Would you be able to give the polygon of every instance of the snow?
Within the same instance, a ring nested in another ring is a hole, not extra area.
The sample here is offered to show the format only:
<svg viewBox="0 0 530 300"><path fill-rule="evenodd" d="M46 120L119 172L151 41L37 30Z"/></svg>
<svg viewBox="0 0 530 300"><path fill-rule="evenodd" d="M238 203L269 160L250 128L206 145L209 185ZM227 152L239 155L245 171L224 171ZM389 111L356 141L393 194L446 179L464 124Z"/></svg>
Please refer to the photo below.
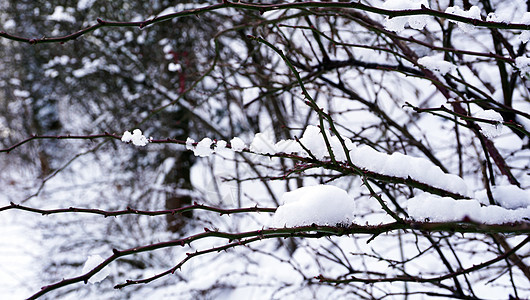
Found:
<svg viewBox="0 0 530 300"><path fill-rule="evenodd" d="M15 97L28 98L30 96L30 92L26 90L24 90L15 89L13 90L13 94Z"/></svg>
<svg viewBox="0 0 530 300"><path fill-rule="evenodd" d="M497 13L491 12L487 15L486 20L486 21L491 22L500 22L504 21L496 14Z"/></svg>
<svg viewBox="0 0 530 300"><path fill-rule="evenodd" d="M427 193L423 193L408 200L406 205L409 216L415 220L419 221L423 221L427 220L433 222L456 222L464 220L466 217L476 222L487 224L500 224L528 220L530 217L530 207L526 207L514 209L509 209L498 206L481 206L480 202L474 199L470 200L457 200L447 197L442 197Z"/></svg>
<svg viewBox="0 0 530 300"><path fill-rule="evenodd" d="M145 74L138 74L134 76L133 79L136 82L142 82L144 81L146 77Z"/></svg>
<svg viewBox="0 0 530 300"><path fill-rule="evenodd" d="M90 255L86 261L83 267L82 272L83 274L87 273L96 267L105 260L99 255ZM90 283L97 283L105 279L110 273L110 272L109 268L104 268L92 276L88 281Z"/></svg>
<svg viewBox="0 0 530 300"><path fill-rule="evenodd" d="M83 67L72 72L72 75L77 78L80 78L93 73L97 71L98 70L100 66L104 66L107 65L104 59L98 58L94 60L90 60L90 59L85 57L82 61L83 65Z"/></svg>
<svg viewBox="0 0 530 300"><path fill-rule="evenodd" d="M494 124L484 123L480 123L481 131L484 135L489 138L493 138L498 136L502 133L503 129L503 124L502 126L503 119L501 115L497 112L493 110L483 110L476 113L474 117L482 119L495 121L498 123Z"/></svg>
<svg viewBox="0 0 530 300"><path fill-rule="evenodd" d="M177 72L181 71L182 68L180 64L176 63L169 63L168 68L169 71L172 72Z"/></svg>
<svg viewBox="0 0 530 300"><path fill-rule="evenodd" d="M57 21L63 21L73 23L77 22L76 21L74 17L70 14L74 11L73 10L72 8L68 8L66 9L62 6L56 6L54 10L53 14L48 17L48 20Z"/></svg>
<svg viewBox="0 0 530 300"><path fill-rule="evenodd" d="M407 22L411 28L421 30L424 28L427 22L427 16L419 15L417 16L409 16L395 17L391 18L386 16L384 25L387 30L397 32L404 30ZM402 10L421 9L422 5L428 8L430 6L426 0L388 0L383 4L382 8L389 10Z"/></svg>
<svg viewBox="0 0 530 300"><path fill-rule="evenodd" d="M16 26L16 22L14 20L10 19L8 20L6 20L3 25L3 29L7 30L11 30L15 28Z"/></svg>
<svg viewBox="0 0 530 300"><path fill-rule="evenodd" d="M220 152L225 150L226 148L227 150L227 142L222 140L218 140L220 141L216 141L215 146L216 146L215 149L216 152Z"/></svg>
<svg viewBox="0 0 530 300"><path fill-rule="evenodd" d="M213 143L213 141L209 138L203 138L195 147L193 150L195 156L204 157L210 156L214 151L211 147Z"/></svg>
<svg viewBox="0 0 530 300"><path fill-rule="evenodd" d="M524 190L514 185L506 185L502 186L492 186L491 191L494 199L498 205L507 209L512 209L525 208L530 207L530 190ZM480 190L475 192L475 197L481 204L487 205L490 203L487 194L486 190Z"/></svg>
<svg viewBox="0 0 530 300"><path fill-rule="evenodd" d="M195 140L192 139L188 137L186 141L186 149L189 150L193 150L194 148L193 144L196 143Z"/></svg>
<svg viewBox="0 0 530 300"><path fill-rule="evenodd" d="M352 163L362 169L376 173L393 177L408 178L438 188L459 194L464 197L472 197L464 180L457 175L444 173L440 168L425 158L421 158L405 155L400 153L386 154L367 146L356 147L351 140L346 138L344 142L349 153ZM249 150L256 154L275 154L282 153L295 154L305 157L310 157L305 148L315 157L320 160L326 159L329 155L321 130L318 126L308 125L299 143L294 140L282 140L274 144L266 133L256 133ZM331 147L337 161L347 162L347 158L344 149L337 136L332 136L329 132L325 131ZM204 148L199 150L190 146L193 141L189 138L186 144L187 149L194 151L195 155L203 157L210 155L216 151L211 149L212 139L204 138ZM237 151L244 149L245 145L241 139L237 137L231 140L232 150Z"/></svg>
<svg viewBox="0 0 530 300"><path fill-rule="evenodd" d="M473 19L481 20L481 12L480 8L476 6L472 6L469 11L465 11L458 6L451 6L453 7L448 7L445 11L445 13L456 15ZM455 21L449 20L452 22L457 23L459 28L463 31L467 33L471 32L475 29L475 25Z"/></svg>
<svg viewBox="0 0 530 300"><path fill-rule="evenodd" d="M471 196L465 181L457 175L444 173L440 168L428 160L424 158L410 156L399 153L394 153L390 155L380 152L368 146L362 146L350 152L352 163L361 168L375 173L402 178L410 178L419 182L435 187L454 192L463 196Z"/></svg>
<svg viewBox="0 0 530 300"><path fill-rule="evenodd" d="M79 0L77 3L77 9L79 10L83 10L87 9L91 7L95 1L96 0Z"/></svg>
<svg viewBox="0 0 530 300"><path fill-rule="evenodd" d="M302 153L303 151L302 147L300 145L296 140L292 140L288 139L289 140L282 140L276 143L275 147L279 153L285 153L289 154L294 153Z"/></svg>
<svg viewBox="0 0 530 300"><path fill-rule="evenodd" d="M518 40L523 43L525 43L529 41L530 39L530 30L523 30L519 36L518 35ZM519 23L523 24L530 25L530 12L525 12L522 16L519 22Z"/></svg>
<svg viewBox="0 0 530 300"><path fill-rule="evenodd" d="M522 72L529 72L530 70L530 58L526 56L520 56L516 58L515 59L515 64L518 69Z"/></svg>
<svg viewBox="0 0 530 300"><path fill-rule="evenodd" d="M443 54L438 54L440 55L430 56L426 56L419 59L418 58L418 63L428 69L441 75L445 75L456 70L456 66L449 62L443 60Z"/></svg>
<svg viewBox="0 0 530 300"><path fill-rule="evenodd" d="M277 153L275 144L274 143L270 137L265 133L257 133L254 138L250 146L250 150L253 152L263 154L273 154Z"/></svg>
<svg viewBox="0 0 530 300"><path fill-rule="evenodd" d="M329 153L325 145L322 134L319 127L311 125L306 127L306 129L302 137L299 141L307 150L318 159L322 159Z"/></svg>
<svg viewBox="0 0 530 300"><path fill-rule="evenodd" d="M283 194L280 201L283 204L279 206L274 215L271 225L274 227L288 227L303 226L315 224L320 225L326 225L347 224L352 222L355 216L355 204L353 198L344 190L331 185L317 185L302 187L297 189Z"/></svg>
<svg viewBox="0 0 530 300"><path fill-rule="evenodd" d="M236 152L240 152L244 150L247 146L246 145L241 138L237 137L235 137L230 141L231 149Z"/></svg>
<svg viewBox="0 0 530 300"><path fill-rule="evenodd" d="M122 142L127 142L125 143L132 142L134 145L139 146L146 146L149 141L148 140L142 133L143 132L139 129L134 129L132 135L129 131L125 131L121 139Z"/></svg>

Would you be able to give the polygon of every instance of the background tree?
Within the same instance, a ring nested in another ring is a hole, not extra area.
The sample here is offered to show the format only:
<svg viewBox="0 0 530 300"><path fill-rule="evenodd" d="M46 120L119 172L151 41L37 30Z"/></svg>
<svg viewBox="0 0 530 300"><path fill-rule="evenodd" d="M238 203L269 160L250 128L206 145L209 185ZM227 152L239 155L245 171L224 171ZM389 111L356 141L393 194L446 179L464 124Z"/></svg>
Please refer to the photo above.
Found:
<svg viewBox="0 0 530 300"><path fill-rule="evenodd" d="M466 1L331 2L260 3L141 1L49 1L44 4L6 0L0 17L2 21L2 143L9 159L2 163L6 205L0 211L13 222L20 222L20 210L54 214L44 219L31 213L28 226L42 246L36 255L42 271L27 293L36 292L42 283L58 282L39 292L54 297L110 297L116 293L122 298L163 297L227 298L242 295L269 298L301 297L366 298L441 296L453 298L528 297L528 182L528 102L526 48L526 2ZM280 205L283 192L321 183L345 188L357 203L354 223L269 229L271 213ZM480 198L526 215L517 222L477 225L472 215L453 222L435 223L409 215L408 201L423 191L451 198ZM444 172L464 178L470 193L431 180L433 176L395 175L391 165L377 169L377 153L369 152L368 166L358 157L340 157L340 152L355 154L347 142L328 147L325 153L291 154L286 145L273 143L298 137L307 150L332 138L353 141L359 150L363 144L382 153L400 153L425 159ZM204 137L226 141L239 136L250 146L245 152L222 152L200 159L182 146L188 136L199 141ZM93 253L108 259L109 278L88 288L73 283L88 280L98 269L79 278L84 261ZM146 148L121 143L122 132L137 128L153 138ZM507 193L519 206L506 207L506 189L518 192ZM324 135L312 135L310 125L319 125ZM491 120L491 111L499 113L503 120ZM61 207L61 211L39 211Z"/></svg>

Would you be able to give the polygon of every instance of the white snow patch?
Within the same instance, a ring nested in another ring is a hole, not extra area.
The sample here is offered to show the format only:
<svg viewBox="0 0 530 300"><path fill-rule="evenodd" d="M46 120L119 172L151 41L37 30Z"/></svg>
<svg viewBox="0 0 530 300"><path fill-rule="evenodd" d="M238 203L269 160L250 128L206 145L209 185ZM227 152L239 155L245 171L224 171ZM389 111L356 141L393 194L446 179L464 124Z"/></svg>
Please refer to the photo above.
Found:
<svg viewBox="0 0 530 300"><path fill-rule="evenodd" d="M276 143L275 146L278 152L283 153L291 154L292 153L302 153L303 151L302 147L300 145L296 140L292 140L288 139L289 140L282 140Z"/></svg>
<svg viewBox="0 0 530 300"><path fill-rule="evenodd" d="M475 200L457 200L447 197L442 197L427 193L423 193L408 200L406 204L408 215L415 220L420 221L428 220L432 222L456 222L461 221L466 217L476 222L487 224L500 224L521 221L530 218L530 207L514 209L508 209L498 206L481 206L479 201Z"/></svg>
<svg viewBox="0 0 530 300"><path fill-rule="evenodd" d="M10 19L4 22L3 27L6 30L10 30L15 28L16 26L16 22L14 20Z"/></svg>
<svg viewBox="0 0 530 300"><path fill-rule="evenodd" d="M237 137L234 137L230 142L231 149L236 152L240 152L244 150L247 146L246 145L241 138Z"/></svg>
<svg viewBox="0 0 530 300"><path fill-rule="evenodd" d="M77 9L79 10L83 10L87 9L91 7L95 1L96 0L79 0L77 3Z"/></svg>
<svg viewBox="0 0 530 300"><path fill-rule="evenodd" d="M180 72L182 69L181 65L177 63L169 63L168 68L169 71L172 72Z"/></svg>
<svg viewBox="0 0 530 300"><path fill-rule="evenodd" d="M30 96L30 92L26 90L22 90L16 89L14 91L13 89L13 94L15 97L28 98Z"/></svg>
<svg viewBox="0 0 530 300"><path fill-rule="evenodd" d="M515 64L518 69L523 72L530 72L530 58L526 56L520 56L516 58L515 59Z"/></svg>
<svg viewBox="0 0 530 300"><path fill-rule="evenodd" d="M195 156L204 157L210 156L214 151L211 147L213 143L213 141L209 138L203 138L196 146L193 150Z"/></svg>
<svg viewBox="0 0 530 300"><path fill-rule="evenodd" d="M415 16L406 16L390 18L386 16L384 25L387 30L397 32L404 30L407 22L411 28L421 30L424 28L427 22L427 16L421 15ZM429 3L425 0L388 0L383 4L382 8L389 10L404 10L421 9L422 4L429 9Z"/></svg>
<svg viewBox="0 0 530 300"><path fill-rule="evenodd" d="M250 150L253 152L263 154L273 154L277 153L275 145L271 138L265 133L257 133L254 138L250 146Z"/></svg>
<svg viewBox="0 0 530 300"><path fill-rule="evenodd" d="M189 150L193 150L194 148L193 144L195 143L195 140L192 139L188 137L186 141L186 149Z"/></svg>
<svg viewBox="0 0 530 300"><path fill-rule="evenodd" d="M272 227L285 227L304 226L313 224L326 225L347 224L353 222L355 215L355 206L354 199L348 195L346 191L337 187L329 185L318 185L316 186L309 186L300 188L283 194L280 200L283 204L278 207L273 217L272 222Z"/></svg>
<svg viewBox="0 0 530 300"><path fill-rule="evenodd" d="M347 162L346 149L348 152L352 163L360 168L376 173L394 177L409 178L425 184L461 195L463 198L473 196L469 192L466 184L463 179L456 175L444 173L441 169L425 158L419 158L397 153L390 155L377 151L372 148L365 146L357 148L350 139L344 139L345 148L337 136L332 136L329 131L325 131L331 147L337 161ZM257 133L254 138L250 147L250 151L259 154L293 153L305 157L309 156L306 150L320 160L329 157L329 151L326 146L320 127L310 125L306 129L299 143L295 140L282 140L275 144L265 133ZM199 156L207 156L216 151L210 147L213 143L211 139L207 138L204 143L204 148L200 151L192 146L193 140L189 139L186 143L187 149L192 150ZM245 143L238 137L231 139L231 149L237 152L245 149Z"/></svg>
<svg viewBox="0 0 530 300"><path fill-rule="evenodd" d="M134 145L139 146L146 146L149 141L148 140L142 133L143 132L139 129L134 129L132 135L129 131L125 131L121 139L122 142L132 142Z"/></svg>
<svg viewBox="0 0 530 300"><path fill-rule="evenodd" d="M529 41L530 39L530 30L523 30L519 36L518 35L518 40L521 42L525 43ZM530 25L530 12L525 12L522 16L519 22L519 23L523 24Z"/></svg>
<svg viewBox="0 0 530 300"><path fill-rule="evenodd" d="M507 209L511 209L526 208L530 206L530 190L524 190L514 185L507 185L503 186L492 186L491 189L492 195L497 204ZM486 190L475 191L475 198L481 203L485 205L489 205L489 201Z"/></svg>
<svg viewBox="0 0 530 300"><path fill-rule="evenodd" d="M138 74L134 76L133 79L136 82L142 82L144 81L146 77L145 74Z"/></svg>
<svg viewBox="0 0 530 300"><path fill-rule="evenodd" d="M104 261L104 259L99 255L90 255L85 263L83 267L82 272L84 274L90 271L96 267ZM88 281L90 283L97 283L105 279L110 273L110 272L109 268L104 268L92 276Z"/></svg>
<svg viewBox="0 0 530 300"><path fill-rule="evenodd" d="M372 172L389 176L404 178L409 178L428 185L459 194L463 196L472 196L464 180L457 175L444 173L440 168L428 160L424 158L410 156L399 153L394 153L390 155L380 152L368 146L362 146L349 152L353 164L361 168Z"/></svg>
<svg viewBox="0 0 530 300"><path fill-rule="evenodd" d="M63 21L73 23L77 22L76 21L74 17L70 14L74 11L73 10L72 8L66 8L66 9L62 6L56 6L52 15L48 16L48 20L57 21Z"/></svg>
<svg viewBox="0 0 530 300"><path fill-rule="evenodd" d="M489 138L493 138L498 136L502 133L503 129L503 124L502 126L503 119L501 115L497 112L493 110L483 110L474 114L474 117L487 120L491 120L496 122L496 124L480 123L481 131L484 135Z"/></svg>
<svg viewBox="0 0 530 300"><path fill-rule="evenodd" d="M215 149L216 152L219 152L224 150L227 149L227 142L223 140L218 140L220 141L216 141L215 146L216 146Z"/></svg>
<svg viewBox="0 0 530 300"><path fill-rule="evenodd" d="M452 72L456 70L456 66L448 61L444 61L443 57L443 53L439 55L431 56L426 56L421 58L417 61L419 64L432 71L438 73L442 75Z"/></svg>
<svg viewBox="0 0 530 300"><path fill-rule="evenodd" d="M80 78L98 71L99 67L102 66L106 65L104 59L98 58L94 60L93 61L86 57L82 59L83 67L72 72L72 75L77 78Z"/></svg>
<svg viewBox="0 0 530 300"><path fill-rule="evenodd" d="M327 149L321 132L319 127L311 125L307 126L302 138L299 139L300 143L313 155L318 159L321 159L328 154L328 149Z"/></svg>
<svg viewBox="0 0 530 300"><path fill-rule="evenodd" d="M469 11L465 11L458 6L451 6L453 7L448 7L445 11L445 13L451 14L468 18L474 19L481 20L481 11L479 7L477 6L472 6ZM475 26L471 24L454 21L450 20L452 22L457 23L459 28L463 31L467 33L472 32L475 28Z"/></svg>

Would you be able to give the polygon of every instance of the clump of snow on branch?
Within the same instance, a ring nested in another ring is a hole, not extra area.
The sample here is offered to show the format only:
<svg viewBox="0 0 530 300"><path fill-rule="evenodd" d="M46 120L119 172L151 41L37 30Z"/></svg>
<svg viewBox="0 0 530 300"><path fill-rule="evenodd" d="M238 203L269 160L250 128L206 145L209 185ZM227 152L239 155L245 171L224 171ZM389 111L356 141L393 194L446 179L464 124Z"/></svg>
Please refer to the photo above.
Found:
<svg viewBox="0 0 530 300"><path fill-rule="evenodd" d="M261 154L273 154L277 153L275 145L271 138L265 133L257 133L254 138L250 146L250 151Z"/></svg>
<svg viewBox="0 0 530 300"><path fill-rule="evenodd" d="M280 201L283 204L279 206L274 215L271 225L274 227L284 227L305 226L314 224L321 225L328 225L347 224L352 222L355 216L355 206L354 199L348 195L346 191L337 187L329 185L319 185L315 186L309 186L300 188L283 194Z"/></svg>
<svg viewBox="0 0 530 300"><path fill-rule="evenodd" d="M518 40L523 43L527 43L530 39L530 30L523 30L519 36L518 35ZM519 23L527 25L530 25L530 12L525 12L521 18L519 22Z"/></svg>
<svg viewBox="0 0 530 300"><path fill-rule="evenodd" d="M82 272L83 274L87 273L92 270L104 261L104 259L99 255L90 255L86 261L83 267ZM98 272L91 277L88 281L90 283L97 283L105 279L110 273L110 272L109 268L104 268Z"/></svg>
<svg viewBox="0 0 530 300"><path fill-rule="evenodd" d="M439 75L444 75L451 72L456 70L456 66L453 64L443 59L443 54L438 54L440 55L431 56L427 56L420 58L417 62L424 67L432 71L441 74Z"/></svg>
<svg viewBox="0 0 530 300"><path fill-rule="evenodd" d="M363 146L349 153L354 164L359 167L372 172L389 176L404 178L410 178L414 180L428 185L459 194L463 196L471 196L470 192L464 180L457 175L444 173L439 167L435 165L427 159L405 155L397 152L390 155L377 151L369 146Z"/></svg>
<svg viewBox="0 0 530 300"><path fill-rule="evenodd" d="M465 11L458 6L451 6L451 7L446 8L445 13L451 14L463 17L474 19L481 20L481 11L479 7L477 6L472 6L469 11ZM450 20L449 21L456 23L461 30L467 33L471 32L475 29L474 25L456 21Z"/></svg>
<svg viewBox="0 0 530 300"><path fill-rule="evenodd" d="M409 216L415 220L419 221L444 222L457 222L465 220L467 218L475 222L487 224L498 224L509 223L526 220L530 218L530 207L514 209L509 209L494 205L486 206L481 206L480 202L476 200L456 200L452 198L439 196L427 193L423 193L408 200L406 205Z"/></svg>
<svg viewBox="0 0 530 300"><path fill-rule="evenodd" d="M379 174L406 179L410 178L418 182L459 194L465 197L471 197L470 191L462 178L453 174L446 174L437 166L425 158L419 158L397 153L391 155L380 152L368 146L356 147L350 139L345 138L344 143L353 164L365 170ZM268 136L262 133L257 133L254 138L250 147L250 151L257 154L275 154L282 153L293 154L305 157L314 156L318 161L330 158L329 149L325 143L322 131L319 127L310 125L306 129L302 137L298 140L282 140L275 144ZM324 130L329 142L332 151L337 161L347 162L346 153L338 136L331 135L329 131ZM204 149L198 150L191 145L195 141L189 139L186 143L187 148L194 151L196 156L208 156L216 151L211 149L212 142L208 138L204 144ZM232 150L239 151L245 148L244 142L238 138L233 138L231 142Z"/></svg>
<svg viewBox="0 0 530 300"><path fill-rule="evenodd" d="M235 137L230 141L231 149L236 152L240 152L244 150L247 146L246 145L242 139L238 137Z"/></svg>
<svg viewBox="0 0 530 300"><path fill-rule="evenodd" d="M193 150L195 156L204 157L210 156L214 152L212 148L211 147L213 143L213 141L209 138L204 138L199 142L197 144Z"/></svg>
<svg viewBox="0 0 530 300"><path fill-rule="evenodd" d="M420 15L416 16L403 16L390 18L386 16L384 25L387 30L397 32L404 30L407 22L411 28L421 30L424 28L427 22L427 16ZM382 8L389 10L402 10L421 9L422 5L429 9L429 3L425 0L388 0L383 4Z"/></svg>
<svg viewBox="0 0 530 300"><path fill-rule="evenodd" d="M303 135L299 140L299 144L291 148L291 153L299 153L305 156L313 155L316 159L324 159L329 156L329 150L324 141L324 133L329 141L331 149L335 157L339 161L347 161L344 149L337 136L333 135L327 130L322 130L318 126L309 125L306 129ZM350 139L344 139L345 144L348 151L355 149L355 146Z"/></svg>
<svg viewBox="0 0 530 300"><path fill-rule="evenodd" d="M514 185L508 185L504 186L492 186L491 191L493 198L498 205L507 209L512 209L525 208L530 207L530 190L524 190ZM475 193L475 198L481 203L488 206L490 202L488 198L486 190L481 190L476 192Z"/></svg>
<svg viewBox="0 0 530 300"><path fill-rule="evenodd" d="M497 13L491 12L487 15L486 20L488 22L502 22L505 21L496 14Z"/></svg>
<svg viewBox="0 0 530 300"><path fill-rule="evenodd" d="M148 144L149 140L143 135L141 130L139 129L134 129L132 135L129 131L125 131L121 139L122 142L127 142L125 143L132 142L134 145L139 146L145 146Z"/></svg>
<svg viewBox="0 0 530 300"><path fill-rule="evenodd" d="M186 149L189 150L193 150L194 148L195 141L192 139L188 137L186 141Z"/></svg>
<svg viewBox="0 0 530 300"><path fill-rule="evenodd" d="M516 58L515 59L515 64L518 69L522 72L530 72L530 58L526 56L520 56Z"/></svg>
<svg viewBox="0 0 530 300"><path fill-rule="evenodd" d="M497 112L493 110L483 110L473 115L474 117L487 120L495 121L495 124L484 123L480 123L481 131L485 136L489 138L493 138L498 136L502 133L503 127L502 123L503 119L501 115Z"/></svg>
<svg viewBox="0 0 530 300"><path fill-rule="evenodd" d="M188 137L186 141L186 149L193 151L195 156L203 157L207 157L216 152L220 152L224 151L227 147L227 142L222 140L216 141L211 140L213 139L208 138L204 138L198 143L194 140Z"/></svg>

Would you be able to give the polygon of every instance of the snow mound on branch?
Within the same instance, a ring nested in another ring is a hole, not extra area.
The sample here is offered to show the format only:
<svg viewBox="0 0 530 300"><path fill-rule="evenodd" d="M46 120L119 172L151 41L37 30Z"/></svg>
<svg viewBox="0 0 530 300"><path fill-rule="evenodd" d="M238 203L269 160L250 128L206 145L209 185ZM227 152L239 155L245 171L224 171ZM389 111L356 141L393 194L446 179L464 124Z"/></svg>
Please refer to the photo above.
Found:
<svg viewBox="0 0 530 300"><path fill-rule="evenodd" d="M230 141L231 149L236 152L240 152L243 151L246 147L246 145L243 141L243 140L238 137L235 137Z"/></svg>
<svg viewBox="0 0 530 300"><path fill-rule="evenodd" d="M267 134L263 133L257 133L254 138L250 146L250 151L261 154L273 154L277 153L276 147L274 143L270 137Z"/></svg>
<svg viewBox="0 0 530 300"><path fill-rule="evenodd" d="M194 145L193 145L195 142L196 141L188 137L186 141L186 149L188 150L192 150L194 149Z"/></svg>
<svg viewBox="0 0 530 300"><path fill-rule="evenodd" d="M372 172L389 176L404 178L409 178L425 184L465 196L472 197L464 180L457 175L444 173L439 167L435 165L427 159L405 155L397 152L390 155L378 151L368 146L362 146L350 152L352 163L361 168Z"/></svg>
<svg viewBox="0 0 530 300"><path fill-rule="evenodd" d="M493 110L483 110L473 115L477 118L488 120L496 121L496 124L480 123L481 131L485 136L489 138L493 138L498 136L502 133L503 127L502 123L503 119L501 115L497 112Z"/></svg>
<svg viewBox="0 0 530 300"><path fill-rule="evenodd" d="M121 141L126 143L131 142L135 145L138 146L145 146L148 144L149 140L143 135L141 130L139 129L134 129L132 135L129 131L125 131L121 139Z"/></svg>
<svg viewBox="0 0 530 300"><path fill-rule="evenodd" d="M288 192L284 193L281 198L282 205L280 205L273 216L272 227L284 227L306 226L314 224L321 225L328 225L347 224L352 222L355 216L355 204L353 198L348 195L346 191L337 187L329 185L317 185L304 187Z"/></svg>
<svg viewBox="0 0 530 300"><path fill-rule="evenodd" d="M463 17L474 19L481 20L481 11L479 7L477 6L472 6L469 11L465 11L458 6L451 6L453 7L448 7L445 11L445 13L451 14ZM450 21L457 24L460 29L465 32L468 33L474 30L475 26L474 25L456 21L450 20L448 21Z"/></svg>
<svg viewBox="0 0 530 300"><path fill-rule="evenodd" d="M515 59L515 64L518 69L523 72L530 72L530 58L525 56L520 56Z"/></svg>
<svg viewBox="0 0 530 300"><path fill-rule="evenodd" d="M227 142L222 140L213 141L212 139L208 138L204 138L199 142L197 143L192 139L188 137L185 143L187 150L193 151L195 156L203 157L207 157L216 152L221 153L225 152L227 149Z"/></svg>
<svg viewBox="0 0 530 300"><path fill-rule="evenodd" d="M104 261L104 260L101 256L97 255L90 255L84 265L82 271L83 274L87 273L96 267ZM109 268L104 268L92 276L88 281L90 283L97 283L105 279L110 273L110 272Z"/></svg>
<svg viewBox="0 0 530 300"><path fill-rule="evenodd" d="M530 39L530 30L523 30L519 36L517 37L519 41L523 43L527 43ZM530 25L530 12L525 12L521 18L519 22L519 23L527 25Z"/></svg>
<svg viewBox="0 0 530 300"><path fill-rule="evenodd" d="M427 16L417 15L419 16L407 16L395 17L391 18L386 16L384 25L387 30L397 32L403 31L408 23L411 28L421 30L424 28L427 22ZM429 8L429 3L425 0L388 0L383 4L382 8L389 10L402 10L421 9L422 5Z"/></svg>
<svg viewBox="0 0 530 300"><path fill-rule="evenodd" d="M492 195L497 204L507 209L512 209L525 208L530 207L530 191L524 190L514 185L508 185L504 186L492 186L491 189ZM481 203L485 205L489 205L489 201L486 190L482 190L475 192L475 198Z"/></svg>
<svg viewBox="0 0 530 300"><path fill-rule="evenodd" d="M417 61L419 64L432 71L441 74L439 75L444 75L451 72L456 70L456 66L448 61L444 61L443 56L443 54L439 55L431 56L426 56L421 58Z"/></svg>
<svg viewBox="0 0 530 300"><path fill-rule="evenodd" d="M310 153L318 159L320 160L329 157L329 151L326 145L321 128L311 125L309 125L306 129L301 139L299 139L300 143L305 149L301 147L291 149L305 156L309 156ZM344 148L340 142L339 138L336 136L332 136L328 130L324 130L324 133L328 139L333 154L338 161L345 161L347 160ZM355 149L355 146L350 139L344 139L345 144L348 151ZM306 148L309 152L306 151Z"/></svg>
<svg viewBox="0 0 530 300"><path fill-rule="evenodd" d="M513 210L494 205L488 206L481 206L480 202L476 200L457 200L447 197L442 197L427 193L423 193L408 200L406 204L408 215L415 220L419 221L423 221L427 220L433 222L458 222L468 218L476 222L487 224L499 224L530 220L530 207L520 208Z"/></svg>
<svg viewBox="0 0 530 300"><path fill-rule="evenodd" d="M209 138L204 138L199 142L197 144L193 150L195 156L204 157L210 156L214 151L211 147L213 143L213 141Z"/></svg>
<svg viewBox="0 0 530 300"><path fill-rule="evenodd" d="M357 148L349 138L343 138L344 148L339 138L326 130L322 131L320 127L309 125L300 140L281 140L275 144L265 133L257 133L250 146L250 151L256 154L276 155L280 153L293 154L303 157L314 157L319 160L329 159L330 155L324 139L323 132L326 136L332 152L338 162L347 162L346 148L353 164L362 169L379 174L406 179L410 178L414 180L443 190L451 191L464 197L472 197L463 179L456 175L444 173L440 168L425 158L418 158L399 153L387 154L377 151L370 147L364 146ZM199 150L193 147L194 140L189 139L186 143L187 149L194 151L195 156L208 156L215 152L215 149L211 149L212 141L207 138L203 149ZM232 151L242 151L246 146L241 139L236 137L230 141Z"/></svg>

